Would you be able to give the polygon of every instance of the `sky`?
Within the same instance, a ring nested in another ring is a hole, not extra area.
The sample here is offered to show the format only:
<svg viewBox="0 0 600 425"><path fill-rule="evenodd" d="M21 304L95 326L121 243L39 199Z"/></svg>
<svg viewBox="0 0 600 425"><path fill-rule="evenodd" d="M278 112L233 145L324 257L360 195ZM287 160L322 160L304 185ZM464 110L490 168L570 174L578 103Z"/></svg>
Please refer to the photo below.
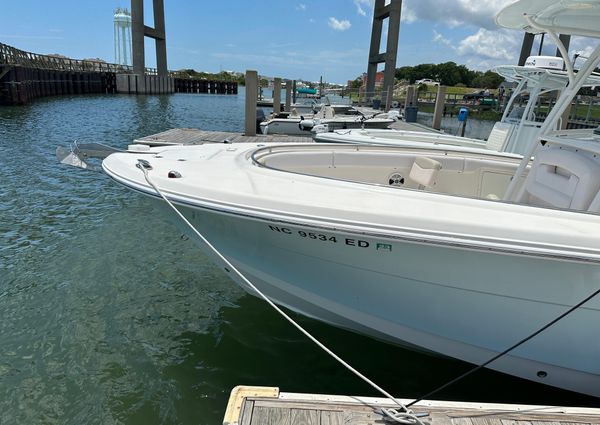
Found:
<svg viewBox="0 0 600 425"><path fill-rule="evenodd" d="M203 0L165 0L165 11L168 67L173 70L189 68L207 72L256 70L262 75L317 81L321 75L328 82L343 83L360 75L366 70L370 40L374 0L233 0L225 1ZM517 63L523 32L499 29L494 24L494 16L501 8L515 0L403 0L397 66L453 61L484 72L495 65ZM3 3L0 19L0 42L34 53L57 53L74 58L99 58L114 63L113 12L116 7L130 7L129 0L63 0L56 2L37 0L21 0ZM584 38L573 38L570 52L590 52L593 45ZM155 67L154 41L146 37L146 66ZM152 26L152 0L145 0L145 24ZM547 39L542 54L554 54L555 48ZM383 47L388 33L384 26Z"/></svg>

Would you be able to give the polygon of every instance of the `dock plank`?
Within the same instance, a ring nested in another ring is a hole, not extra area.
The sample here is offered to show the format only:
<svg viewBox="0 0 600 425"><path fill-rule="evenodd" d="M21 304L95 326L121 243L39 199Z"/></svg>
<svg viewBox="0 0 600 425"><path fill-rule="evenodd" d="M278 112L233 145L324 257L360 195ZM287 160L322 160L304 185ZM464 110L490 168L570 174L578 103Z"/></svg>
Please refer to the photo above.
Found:
<svg viewBox="0 0 600 425"><path fill-rule="evenodd" d="M245 397L243 387L239 387L235 395L230 400L230 406L239 406L240 399L243 398L243 406L240 410L241 416L237 422L227 422L243 425L318 425L369 425L390 423L385 421L382 411L383 407L398 407L390 404L389 400L372 398L309 394L279 393L277 388L267 387L252 387L254 392L247 391ZM426 400L413 407L416 412L429 414L422 420L432 425L600 425L600 409L518 405L432 401ZM265 395L257 392L256 388L272 388L271 395ZM225 417L231 417L229 405Z"/></svg>
<svg viewBox="0 0 600 425"><path fill-rule="evenodd" d="M134 139L134 144L145 144L153 146L170 145L197 145L207 143L298 143L312 142L312 138L308 136L266 135L246 136L240 133L217 131L211 131L189 128L175 128L159 133Z"/></svg>
<svg viewBox="0 0 600 425"><path fill-rule="evenodd" d="M288 408L278 409L279 408L269 407L255 406L253 413L253 417L250 425L292 425L291 416L292 410Z"/></svg>
<svg viewBox="0 0 600 425"><path fill-rule="evenodd" d="M290 417L291 421L291 424L298 425L320 425L320 416L318 410L296 409L292 409ZM275 422L271 425L277 425Z"/></svg>
<svg viewBox="0 0 600 425"><path fill-rule="evenodd" d="M239 423L241 425L251 425L251 422L253 417L254 401L250 400L244 400L240 414Z"/></svg>
<svg viewBox="0 0 600 425"><path fill-rule="evenodd" d="M321 415L320 420L321 425L345 425L351 423L345 419L344 412L330 411L321 411Z"/></svg>

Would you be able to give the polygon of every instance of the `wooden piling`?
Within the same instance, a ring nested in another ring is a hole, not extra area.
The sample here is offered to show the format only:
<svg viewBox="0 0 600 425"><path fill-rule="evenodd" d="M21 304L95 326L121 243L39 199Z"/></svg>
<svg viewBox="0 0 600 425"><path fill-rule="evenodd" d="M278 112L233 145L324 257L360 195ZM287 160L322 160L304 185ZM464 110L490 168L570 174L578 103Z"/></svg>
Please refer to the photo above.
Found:
<svg viewBox="0 0 600 425"><path fill-rule="evenodd" d="M291 103L292 85L290 80L286 80L285 97L285 111L290 113L291 109Z"/></svg>
<svg viewBox="0 0 600 425"><path fill-rule="evenodd" d="M281 110L281 78L276 77L273 81L273 112L278 114Z"/></svg>
<svg viewBox="0 0 600 425"><path fill-rule="evenodd" d="M435 106L432 127L437 130L440 130L445 103L446 91L446 86L439 85L438 87Z"/></svg>
<svg viewBox="0 0 600 425"><path fill-rule="evenodd" d="M256 112L257 102L258 78L257 70L247 70L245 76L246 97L245 102L245 136L256 136L256 122L257 116Z"/></svg>

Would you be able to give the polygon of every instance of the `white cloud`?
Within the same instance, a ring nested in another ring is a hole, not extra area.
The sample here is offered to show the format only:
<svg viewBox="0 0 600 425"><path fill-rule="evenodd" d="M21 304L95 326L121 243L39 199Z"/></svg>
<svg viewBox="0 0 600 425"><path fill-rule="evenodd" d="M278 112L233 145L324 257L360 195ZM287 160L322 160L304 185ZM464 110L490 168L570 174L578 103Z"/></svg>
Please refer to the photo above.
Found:
<svg viewBox="0 0 600 425"><path fill-rule="evenodd" d="M407 23L409 24L414 22L418 20L418 17L415 11L412 9L404 7L401 12L401 22Z"/></svg>
<svg viewBox="0 0 600 425"><path fill-rule="evenodd" d="M476 33L471 35L460 41L456 49L457 53L462 56L476 56L480 58L496 60L511 63L515 62L519 51L520 41L522 34L515 31L506 31L502 30L496 31L489 31L484 28L480 28Z"/></svg>
<svg viewBox="0 0 600 425"><path fill-rule="evenodd" d="M371 0L354 0L354 3L357 9L357 13L362 16L367 16L367 12L364 10L363 5L368 8L372 8L372 4L373 4Z"/></svg>
<svg viewBox="0 0 600 425"><path fill-rule="evenodd" d="M523 34L515 31L503 30L492 31L481 28L476 32L468 36L456 43L434 29L432 41L450 49L455 52L457 56L463 58L464 63L469 67L475 69L486 70L496 65L516 63Z"/></svg>
<svg viewBox="0 0 600 425"><path fill-rule="evenodd" d="M451 41L447 38L446 38L435 30L433 30L434 35L432 41L436 42L437 43L443 44L447 46L451 46L452 47Z"/></svg>
<svg viewBox="0 0 600 425"><path fill-rule="evenodd" d="M303 11L307 10L306 9L306 5L302 3L296 6L296 10Z"/></svg>
<svg viewBox="0 0 600 425"><path fill-rule="evenodd" d="M310 18L309 21L309 23L314 24L316 22L314 18Z"/></svg>
<svg viewBox="0 0 600 425"><path fill-rule="evenodd" d="M339 20L334 17L329 17L328 21L328 25L333 29L337 31L343 31L348 30L351 26L351 24L349 20Z"/></svg>
<svg viewBox="0 0 600 425"><path fill-rule="evenodd" d="M580 68L591 54L595 48L595 44L590 42L590 38L578 37L572 37L570 43L569 56L572 62L576 53L578 57L575 63L575 68Z"/></svg>
<svg viewBox="0 0 600 425"><path fill-rule="evenodd" d="M488 29L495 29L494 17L498 11L516 0L479 0L475 1L469 0L447 0L443 1L435 0L404 0L402 8L402 20L407 23L411 23L419 20L437 22L442 22L451 27L456 27L460 25L468 24Z"/></svg>

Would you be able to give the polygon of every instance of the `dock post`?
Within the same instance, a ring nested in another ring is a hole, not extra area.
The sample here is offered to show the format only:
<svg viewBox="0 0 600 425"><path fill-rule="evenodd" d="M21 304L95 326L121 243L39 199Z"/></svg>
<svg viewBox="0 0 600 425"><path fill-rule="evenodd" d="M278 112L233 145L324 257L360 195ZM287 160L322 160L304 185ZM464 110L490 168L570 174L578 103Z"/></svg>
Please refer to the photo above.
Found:
<svg viewBox="0 0 600 425"><path fill-rule="evenodd" d="M257 103L258 75L256 70L246 70L245 79L246 88L245 109L245 136L256 136L256 123L257 115L256 111Z"/></svg>
<svg viewBox="0 0 600 425"><path fill-rule="evenodd" d="M437 130L440 130L441 126L443 111L444 111L446 90L446 86L439 85L438 87L436 100L434 112L433 121L432 127Z"/></svg>
<svg viewBox="0 0 600 425"><path fill-rule="evenodd" d="M296 80L293 80L292 85L292 103L295 104L296 102L296 89L297 87Z"/></svg>
<svg viewBox="0 0 600 425"><path fill-rule="evenodd" d="M561 117L561 130L564 130L568 128L569 120L573 104L572 103L567 106Z"/></svg>
<svg viewBox="0 0 600 425"><path fill-rule="evenodd" d="M285 111L290 113L291 109L291 101L292 85L290 80L286 80L286 87L285 94L286 92L285 99Z"/></svg>
<svg viewBox="0 0 600 425"><path fill-rule="evenodd" d="M389 112L391 105L393 94L393 86L388 86L387 89L385 103L385 112Z"/></svg>
<svg viewBox="0 0 600 425"><path fill-rule="evenodd" d="M273 87L273 113L278 114L281 110L281 78L277 77L274 78Z"/></svg>
<svg viewBox="0 0 600 425"><path fill-rule="evenodd" d="M411 86L413 85L407 87L405 103L405 108L409 106L417 106L412 103L414 103L415 91L415 86Z"/></svg>

